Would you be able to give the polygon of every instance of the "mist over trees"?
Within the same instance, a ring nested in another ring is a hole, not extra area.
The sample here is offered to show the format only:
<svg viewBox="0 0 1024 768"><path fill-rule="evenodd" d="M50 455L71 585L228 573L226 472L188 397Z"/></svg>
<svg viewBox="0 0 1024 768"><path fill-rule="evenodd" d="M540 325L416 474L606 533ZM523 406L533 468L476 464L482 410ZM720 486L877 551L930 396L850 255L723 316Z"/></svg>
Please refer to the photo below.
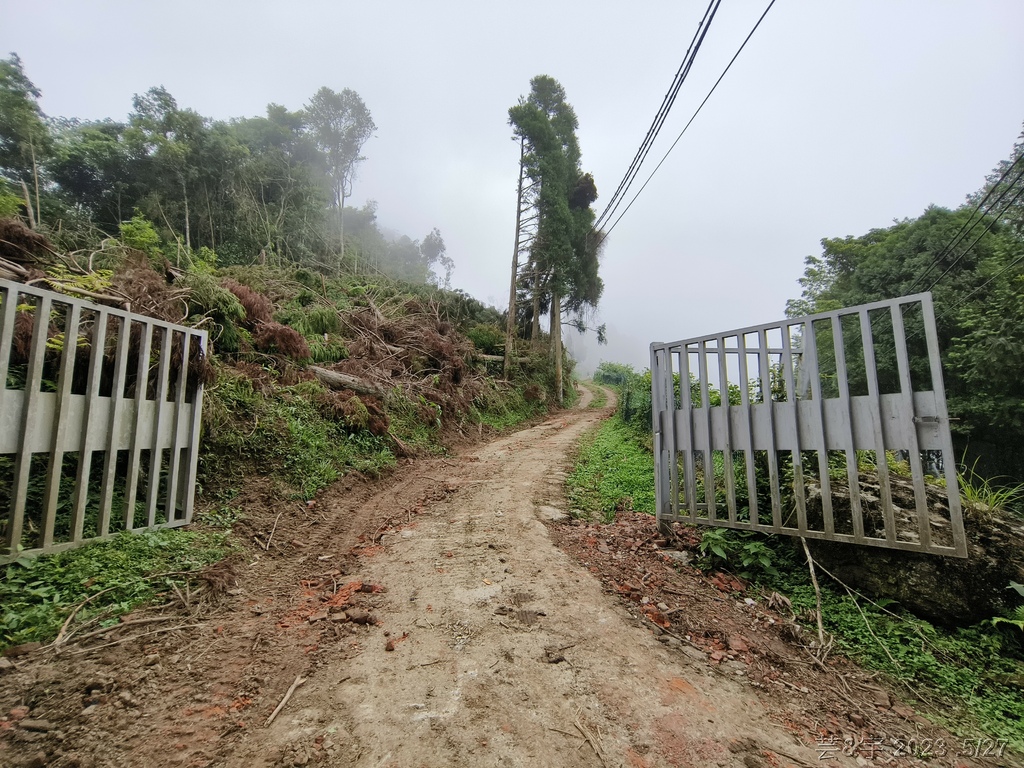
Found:
<svg viewBox="0 0 1024 768"><path fill-rule="evenodd" d="M807 256L801 298L787 303L787 314L797 316L928 290L932 291L955 447L970 468L977 459L977 472L1024 479L1024 204L1024 132L1008 159L1000 163L983 187L955 211L931 205L921 216L871 231L859 237L825 238L821 256ZM971 227L972 215L985 197L1003 201ZM966 229L970 234L953 247L949 247ZM999 178L1017 162L1018 166L1000 182Z"/></svg>
<svg viewBox="0 0 1024 768"><path fill-rule="evenodd" d="M585 329L589 315L598 305L604 286L598 273L601 236L592 229L596 216L591 206L597 198L597 188L592 176L582 171L580 150L576 134L578 120L562 86L551 76L541 75L532 78L530 93L509 110L509 123L521 147L519 208L505 356L510 356L516 327L528 329L530 339L540 338L540 313L548 311L552 353L555 362L556 390L562 392L561 370L563 318L570 318L575 327ZM525 250L528 261L521 273L518 261L520 250ZM524 214L529 236L523 238Z"/></svg>
<svg viewBox="0 0 1024 768"><path fill-rule="evenodd" d="M420 240L399 234L386 234L377 224L377 206L372 201L359 210L347 205L364 151L376 128L369 108L355 91L320 88L299 111L270 103L265 115L215 121L181 105L162 85L135 96L127 121L46 117L39 107L40 92L29 79L16 53L0 61L0 216L19 214L63 247L72 251L120 234L122 223L142 217L172 246L166 256L178 266L195 257L227 264L295 262L327 271L375 272L416 282L449 284L454 264L436 227Z"/></svg>

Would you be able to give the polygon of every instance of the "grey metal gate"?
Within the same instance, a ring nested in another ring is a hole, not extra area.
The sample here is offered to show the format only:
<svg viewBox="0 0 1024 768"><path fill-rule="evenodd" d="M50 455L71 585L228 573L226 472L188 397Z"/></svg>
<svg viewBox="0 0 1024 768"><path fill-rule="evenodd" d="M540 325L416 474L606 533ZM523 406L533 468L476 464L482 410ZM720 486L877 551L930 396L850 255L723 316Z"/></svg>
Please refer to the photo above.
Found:
<svg viewBox="0 0 1024 768"><path fill-rule="evenodd" d="M967 552L931 296L925 293L685 340L651 344L652 397L658 522L677 521L964 557Z"/></svg>
<svg viewBox="0 0 1024 768"><path fill-rule="evenodd" d="M104 306L32 286L0 280L0 564L25 553L58 551L124 530L185 525L192 517L202 401L202 378L195 369L205 356L207 332Z"/></svg>

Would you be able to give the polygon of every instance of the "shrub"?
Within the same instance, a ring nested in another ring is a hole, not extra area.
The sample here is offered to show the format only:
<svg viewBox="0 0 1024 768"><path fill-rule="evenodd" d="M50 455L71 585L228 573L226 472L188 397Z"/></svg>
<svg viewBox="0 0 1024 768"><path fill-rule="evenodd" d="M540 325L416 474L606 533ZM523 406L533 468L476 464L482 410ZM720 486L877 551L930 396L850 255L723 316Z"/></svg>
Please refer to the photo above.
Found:
<svg viewBox="0 0 1024 768"><path fill-rule="evenodd" d="M257 349L262 352L275 353L296 361L307 361L311 356L309 345L301 335L293 329L275 322L270 322L260 325L256 330L254 336L254 342Z"/></svg>

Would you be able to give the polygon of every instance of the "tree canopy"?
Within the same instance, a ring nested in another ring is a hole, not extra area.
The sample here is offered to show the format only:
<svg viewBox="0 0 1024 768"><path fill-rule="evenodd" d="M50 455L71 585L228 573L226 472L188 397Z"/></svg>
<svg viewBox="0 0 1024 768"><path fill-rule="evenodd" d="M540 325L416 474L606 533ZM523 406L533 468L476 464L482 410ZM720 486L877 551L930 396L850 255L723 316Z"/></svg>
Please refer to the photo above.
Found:
<svg viewBox="0 0 1024 768"><path fill-rule="evenodd" d="M180 265L203 248L215 253L219 264L289 261L327 269L364 269L416 281L448 283L454 265L436 228L422 242L383 232L377 224L375 203L358 210L346 206L363 147L376 128L368 108L355 90L320 88L303 108L293 111L279 104L268 104L265 115L223 121L211 119L181 105L162 85L135 96L127 121L48 118L39 107L40 92L29 79L17 54L0 61L0 215L23 214L69 251L120 233L122 224L140 216L151 224L165 243L164 256Z"/></svg>
<svg viewBox="0 0 1024 768"><path fill-rule="evenodd" d="M1024 133L1007 161L1001 162L983 188L955 211L931 205L919 218L900 221L858 237L822 239L822 255L807 257L800 298L787 303L789 316L809 314L930 289L933 295L946 389L956 445L970 467L977 459L979 471L1024 480L1024 207L1015 195L1024 189L1023 177L1011 172L993 192L998 180L1024 153ZM990 200L1017 201L995 206L961 243L949 248L959 233L970 226L976 208L991 190Z"/></svg>

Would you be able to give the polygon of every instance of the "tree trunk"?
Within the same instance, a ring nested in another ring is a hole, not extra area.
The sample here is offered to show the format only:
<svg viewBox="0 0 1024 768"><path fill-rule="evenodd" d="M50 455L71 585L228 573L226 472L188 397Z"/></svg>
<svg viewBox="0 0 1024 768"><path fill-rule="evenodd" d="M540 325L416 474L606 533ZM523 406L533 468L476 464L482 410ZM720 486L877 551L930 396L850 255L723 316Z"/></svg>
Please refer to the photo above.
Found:
<svg viewBox="0 0 1024 768"><path fill-rule="evenodd" d="M184 177L182 177L181 181L183 193L183 198L185 213L185 242L187 251L191 254L190 223L190 216L187 192Z"/></svg>
<svg viewBox="0 0 1024 768"><path fill-rule="evenodd" d="M555 380L558 405L563 406L563 380L562 357L561 312L560 296L557 289L553 286L551 296L551 320L550 325L551 347L554 360Z"/></svg>
<svg viewBox="0 0 1024 768"><path fill-rule="evenodd" d="M29 227L32 231L36 229L36 221L30 193L27 185L23 180L21 183L22 189L29 220Z"/></svg>
<svg viewBox="0 0 1024 768"><path fill-rule="evenodd" d="M345 197L346 197L343 184L339 192L339 223L340 241L339 274L343 267L345 247L344 236L344 211ZM353 273L357 273L356 264L353 268Z"/></svg>
<svg viewBox="0 0 1024 768"><path fill-rule="evenodd" d="M515 337L518 264L518 256L520 245L523 187L524 173L525 137L521 137L520 169L518 183L516 210L516 219L508 311L503 368L504 378L509 379L513 352L513 344Z"/></svg>
<svg viewBox="0 0 1024 768"><path fill-rule="evenodd" d="M39 183L38 168L36 160L34 140L30 145L32 160L33 175L35 191L35 203L36 223L41 225L41 215L39 191Z"/></svg>
<svg viewBox="0 0 1024 768"><path fill-rule="evenodd" d="M329 370L315 366L309 366L308 370L314 374L320 382L332 389L348 389L361 394L373 395L379 397L384 397L385 391L372 382L347 374Z"/></svg>
<svg viewBox="0 0 1024 768"><path fill-rule="evenodd" d="M532 311L531 342L535 345L539 342L540 336L540 297L539 272L536 261L531 253L531 259L533 278Z"/></svg>

